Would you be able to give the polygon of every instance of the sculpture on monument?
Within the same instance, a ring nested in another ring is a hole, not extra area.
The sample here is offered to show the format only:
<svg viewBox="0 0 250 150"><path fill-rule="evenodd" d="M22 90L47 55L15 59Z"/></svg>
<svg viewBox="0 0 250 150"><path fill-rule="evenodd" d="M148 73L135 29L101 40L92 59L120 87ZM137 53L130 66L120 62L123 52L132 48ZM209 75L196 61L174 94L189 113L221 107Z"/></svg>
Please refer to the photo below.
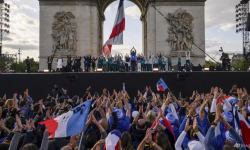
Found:
<svg viewBox="0 0 250 150"><path fill-rule="evenodd" d="M180 8L172 14L170 12L167 17L168 24L169 22L170 27L168 30L169 36L167 40L168 43L172 51L187 51L192 49L193 41L193 23L192 23L194 19L192 15L191 15L181 8Z"/></svg>
<svg viewBox="0 0 250 150"><path fill-rule="evenodd" d="M53 31L52 35L54 42L53 50L66 50L69 52L73 52L73 55L77 50L77 25L75 21L75 17L71 12L67 12L61 11L63 12L57 12L54 17L55 20L54 21L52 25L52 31Z"/></svg>

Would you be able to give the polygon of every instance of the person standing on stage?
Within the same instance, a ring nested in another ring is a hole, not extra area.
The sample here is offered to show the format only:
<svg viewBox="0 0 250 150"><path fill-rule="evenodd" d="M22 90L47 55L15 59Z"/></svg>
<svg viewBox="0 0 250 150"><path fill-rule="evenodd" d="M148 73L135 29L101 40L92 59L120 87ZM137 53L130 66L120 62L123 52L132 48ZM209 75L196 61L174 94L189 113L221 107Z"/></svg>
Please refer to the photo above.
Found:
<svg viewBox="0 0 250 150"><path fill-rule="evenodd" d="M112 65L113 58L111 54L109 55L108 56L108 68L109 72L112 72L113 70L113 63Z"/></svg>
<svg viewBox="0 0 250 150"><path fill-rule="evenodd" d="M177 57L178 61L178 72L181 72L181 55L182 54L178 53L178 59Z"/></svg>
<svg viewBox="0 0 250 150"><path fill-rule="evenodd" d="M85 72L89 72L90 68L91 58L90 54L89 56L87 55L88 56L84 56L84 60Z"/></svg>
<svg viewBox="0 0 250 150"><path fill-rule="evenodd" d="M154 55L152 56L153 62L153 68L158 68L159 67L158 62L158 56L156 55L155 57Z"/></svg>
<svg viewBox="0 0 250 150"><path fill-rule="evenodd" d="M172 72L172 57L170 53L168 56L168 72Z"/></svg>
<svg viewBox="0 0 250 150"><path fill-rule="evenodd" d="M150 52L148 55L148 71L151 72L152 72L152 70L153 58L151 57L153 57Z"/></svg>
<svg viewBox="0 0 250 150"><path fill-rule="evenodd" d="M192 68L190 60L190 51L187 52L186 50L185 55L186 53L186 58L185 71L185 73L187 69L187 65L189 65L190 71L191 72L192 72Z"/></svg>
<svg viewBox="0 0 250 150"><path fill-rule="evenodd" d="M148 59L145 55L144 59L145 59L144 67L145 65L145 71L148 72L149 71L148 64Z"/></svg>
<svg viewBox="0 0 250 150"><path fill-rule="evenodd" d="M93 56L91 60L92 68L92 72L95 72L96 64L96 62L97 58L96 60Z"/></svg>
<svg viewBox="0 0 250 150"><path fill-rule="evenodd" d="M71 67L72 69L72 64L71 55L68 55L67 58L67 72L72 72Z"/></svg>
<svg viewBox="0 0 250 150"><path fill-rule="evenodd" d="M117 60L117 72L120 72L120 67L121 61L121 57L118 53Z"/></svg>
<svg viewBox="0 0 250 150"><path fill-rule="evenodd" d="M162 66L164 73L166 71L166 67L167 59L164 55L163 53L162 55Z"/></svg>
<svg viewBox="0 0 250 150"><path fill-rule="evenodd" d="M27 72L30 73L30 68L31 62L29 58L29 55L26 60Z"/></svg>
<svg viewBox="0 0 250 150"><path fill-rule="evenodd" d="M113 72L117 71L117 54L115 54L115 55L112 62L113 70Z"/></svg>
<svg viewBox="0 0 250 150"><path fill-rule="evenodd" d="M130 58L128 54L126 54L125 57L125 62L126 70L127 72L131 71L130 68Z"/></svg>
<svg viewBox="0 0 250 150"><path fill-rule="evenodd" d="M103 55L102 58L102 62L103 68L103 72L106 72L107 71L106 60L106 59Z"/></svg>
<svg viewBox="0 0 250 150"><path fill-rule="evenodd" d="M78 56L77 57L75 60L76 67L76 71L74 72L81 72L81 58L82 57Z"/></svg>
<svg viewBox="0 0 250 150"><path fill-rule="evenodd" d="M102 68L102 56L98 57L97 61L98 59L98 65L97 66L98 68Z"/></svg>
<svg viewBox="0 0 250 150"><path fill-rule="evenodd" d="M71 65L72 66L71 71L73 71L73 69L75 73L76 69L75 62L75 57L72 57L71 62L72 62Z"/></svg>
<svg viewBox="0 0 250 150"><path fill-rule="evenodd" d="M223 71L227 71L226 68L227 67L228 67L228 71L230 71L230 61L228 56L229 55L223 52L221 58L220 59L222 62L223 67Z"/></svg>
<svg viewBox="0 0 250 150"><path fill-rule="evenodd" d="M132 71L135 71L136 61L136 50L132 50L130 51L131 53L131 63Z"/></svg>
<svg viewBox="0 0 250 150"><path fill-rule="evenodd" d="M145 70L145 59L142 53L140 57L141 59L141 71L144 72Z"/></svg>
<svg viewBox="0 0 250 150"><path fill-rule="evenodd" d="M61 70L63 67L63 57L62 59L60 55L59 54L57 61L57 72L61 72Z"/></svg>
<svg viewBox="0 0 250 150"><path fill-rule="evenodd" d="M141 72L141 55L139 54L137 58L137 62L138 72Z"/></svg>
<svg viewBox="0 0 250 150"><path fill-rule="evenodd" d="M161 52L157 54L158 56L157 61L158 59L158 65L159 71L164 71L163 68L163 63L162 62L163 60Z"/></svg>
<svg viewBox="0 0 250 150"><path fill-rule="evenodd" d="M48 68L50 74L51 72L52 68L51 70L52 66L52 59L50 55L47 60Z"/></svg>

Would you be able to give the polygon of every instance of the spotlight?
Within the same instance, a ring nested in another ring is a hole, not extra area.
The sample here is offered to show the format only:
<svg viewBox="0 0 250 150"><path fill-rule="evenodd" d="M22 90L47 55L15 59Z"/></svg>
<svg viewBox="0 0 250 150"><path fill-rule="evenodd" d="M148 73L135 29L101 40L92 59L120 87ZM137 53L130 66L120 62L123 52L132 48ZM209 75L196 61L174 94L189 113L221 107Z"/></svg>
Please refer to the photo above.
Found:
<svg viewBox="0 0 250 150"><path fill-rule="evenodd" d="M98 72L102 72L104 70L101 68L97 68L96 72L97 71Z"/></svg>
<svg viewBox="0 0 250 150"><path fill-rule="evenodd" d="M171 70L174 72L174 69Z"/></svg>
<svg viewBox="0 0 250 150"><path fill-rule="evenodd" d="M208 68L204 68L204 71L209 71L211 69Z"/></svg>
<svg viewBox="0 0 250 150"><path fill-rule="evenodd" d="M50 70L46 69L45 68L44 73L49 73L49 71Z"/></svg>
<svg viewBox="0 0 250 150"><path fill-rule="evenodd" d="M153 72L158 72L159 70L159 68L153 68Z"/></svg>

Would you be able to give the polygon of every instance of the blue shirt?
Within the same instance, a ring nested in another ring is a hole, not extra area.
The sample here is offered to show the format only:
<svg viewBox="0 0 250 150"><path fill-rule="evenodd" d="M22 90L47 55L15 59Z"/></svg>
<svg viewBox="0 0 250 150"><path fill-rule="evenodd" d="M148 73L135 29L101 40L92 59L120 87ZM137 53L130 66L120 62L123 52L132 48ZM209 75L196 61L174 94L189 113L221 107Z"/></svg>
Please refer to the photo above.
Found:
<svg viewBox="0 0 250 150"><path fill-rule="evenodd" d="M129 116L125 116L122 120L118 119L118 124L117 129L122 133L128 131L129 131L130 123L130 117ZM110 125L110 128L113 122L113 118L111 115L108 121Z"/></svg>
<svg viewBox="0 0 250 150"><path fill-rule="evenodd" d="M162 58L158 57L158 63L162 63Z"/></svg>
<svg viewBox="0 0 250 150"><path fill-rule="evenodd" d="M181 63L181 57L178 57L178 63Z"/></svg>
<svg viewBox="0 0 250 150"><path fill-rule="evenodd" d="M136 60L136 53L131 53L131 60Z"/></svg>
<svg viewBox="0 0 250 150"><path fill-rule="evenodd" d="M168 63L172 63L172 57L169 58L168 56Z"/></svg>
<svg viewBox="0 0 250 150"><path fill-rule="evenodd" d="M104 58L103 60L103 64L106 64L106 59Z"/></svg>

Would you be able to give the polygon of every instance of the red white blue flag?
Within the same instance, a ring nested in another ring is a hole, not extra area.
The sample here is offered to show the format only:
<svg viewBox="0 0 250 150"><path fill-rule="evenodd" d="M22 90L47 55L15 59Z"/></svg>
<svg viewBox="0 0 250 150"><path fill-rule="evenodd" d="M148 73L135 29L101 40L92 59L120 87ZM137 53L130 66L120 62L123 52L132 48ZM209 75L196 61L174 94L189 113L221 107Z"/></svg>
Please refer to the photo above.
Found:
<svg viewBox="0 0 250 150"><path fill-rule="evenodd" d="M162 78L157 82L157 86L156 84L157 88L157 90L160 91L166 91L164 90L168 89L168 87Z"/></svg>
<svg viewBox="0 0 250 150"><path fill-rule="evenodd" d="M250 126L249 124L243 116L239 113L238 112L236 108L235 107L234 105L233 108L234 118L235 124L235 128L237 133L241 136L242 136L243 142L244 140L245 145L249 146L250 144L250 135L249 137L250 130Z"/></svg>
<svg viewBox="0 0 250 150"><path fill-rule="evenodd" d="M123 32L125 29L125 19L124 4L124 0L120 0L116 17L115 23L111 34L108 41L104 44L103 49L103 54L106 56L110 54L111 53L112 45L119 45L123 44Z"/></svg>
<svg viewBox="0 0 250 150"><path fill-rule="evenodd" d="M91 101L87 101L83 103L74 108L70 111L54 118L52 119L41 122L39 124L43 125L44 124L48 130L48 131L50 134L49 138L53 138L68 137L76 134L84 130L84 129L87 119L88 116L91 103Z"/></svg>

